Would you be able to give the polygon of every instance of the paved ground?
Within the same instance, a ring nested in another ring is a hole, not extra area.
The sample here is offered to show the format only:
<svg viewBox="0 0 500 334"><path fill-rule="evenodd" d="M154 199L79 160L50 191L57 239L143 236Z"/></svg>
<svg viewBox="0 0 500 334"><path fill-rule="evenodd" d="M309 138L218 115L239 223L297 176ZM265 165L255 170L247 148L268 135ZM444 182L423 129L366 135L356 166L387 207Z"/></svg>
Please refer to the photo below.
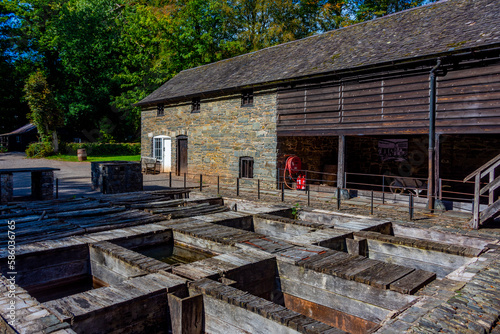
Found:
<svg viewBox="0 0 500 334"><path fill-rule="evenodd" d="M24 153L16 152L11 152L0 154L0 169L9 168L51 167L61 169L55 172L55 176L58 180L59 186L59 198L78 197L86 195L99 195L99 193L91 189L91 162L71 162L43 159L28 159ZM14 196L23 197L29 196L31 192L31 184L30 173L14 173ZM155 179L153 175L145 175L144 182L144 190L157 190L166 188L169 184L156 184Z"/></svg>

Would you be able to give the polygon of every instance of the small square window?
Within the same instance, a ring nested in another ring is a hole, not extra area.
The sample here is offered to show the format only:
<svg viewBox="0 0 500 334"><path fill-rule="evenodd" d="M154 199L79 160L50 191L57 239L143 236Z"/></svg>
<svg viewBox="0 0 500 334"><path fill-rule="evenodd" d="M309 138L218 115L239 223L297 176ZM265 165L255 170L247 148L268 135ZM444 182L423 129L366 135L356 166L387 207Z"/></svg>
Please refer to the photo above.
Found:
<svg viewBox="0 0 500 334"><path fill-rule="evenodd" d="M200 98L193 98L192 101L192 106L191 111L192 113L196 113L200 112Z"/></svg>
<svg viewBox="0 0 500 334"><path fill-rule="evenodd" d="M254 160L252 157L240 157L239 172L239 177L242 178L253 178L253 174Z"/></svg>
<svg viewBox="0 0 500 334"><path fill-rule="evenodd" d="M242 92L241 106L253 106L253 90L246 90Z"/></svg>
<svg viewBox="0 0 500 334"><path fill-rule="evenodd" d="M157 116L163 116L164 114L164 105L165 104L161 103L157 105Z"/></svg>

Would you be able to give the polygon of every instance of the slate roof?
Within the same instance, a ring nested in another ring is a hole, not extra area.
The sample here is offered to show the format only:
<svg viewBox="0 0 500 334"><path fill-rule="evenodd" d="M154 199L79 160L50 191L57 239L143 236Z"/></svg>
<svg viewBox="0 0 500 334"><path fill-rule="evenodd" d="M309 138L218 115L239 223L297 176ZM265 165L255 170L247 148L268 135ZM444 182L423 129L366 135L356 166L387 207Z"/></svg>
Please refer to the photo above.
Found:
<svg viewBox="0 0 500 334"><path fill-rule="evenodd" d="M340 72L385 63L420 59L446 53L453 53L489 45L500 44L500 0L447 0L408 10L351 26L268 48L206 65L182 71L136 105L147 105L209 93L225 91L237 88L253 86L330 73Z"/></svg>
<svg viewBox="0 0 500 334"><path fill-rule="evenodd" d="M17 135L23 134L29 132L33 130L36 130L36 126L30 123L29 123L13 131L8 133L0 134L0 136L4 136Z"/></svg>

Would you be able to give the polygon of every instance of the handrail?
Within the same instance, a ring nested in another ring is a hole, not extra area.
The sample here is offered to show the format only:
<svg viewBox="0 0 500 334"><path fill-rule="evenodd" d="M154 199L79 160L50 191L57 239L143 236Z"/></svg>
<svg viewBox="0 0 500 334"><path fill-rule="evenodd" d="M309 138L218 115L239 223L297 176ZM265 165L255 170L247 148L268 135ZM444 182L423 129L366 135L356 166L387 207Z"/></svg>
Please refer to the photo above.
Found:
<svg viewBox="0 0 500 334"><path fill-rule="evenodd" d="M500 153L498 155L477 169L466 177L463 182L466 182L473 177L475 178L474 185L473 217L470 224L473 229L478 229L481 222L490 218L493 216L500 206L500 199L495 202L494 199L494 191L500 187L500 177L495 177L495 169L500 166ZM487 192L489 193L488 200L488 206L484 211L480 213L480 196ZM481 179L489 174L489 180L482 188Z"/></svg>
<svg viewBox="0 0 500 334"><path fill-rule="evenodd" d="M483 170L488 169L488 170L493 169L499 166L500 164L500 154L497 155L497 156L486 163L467 176L468 177L464 178L463 182L465 182L471 179L475 175L483 172ZM485 176L487 174L483 175L482 174L481 178ZM497 166L492 166L490 165L494 164Z"/></svg>

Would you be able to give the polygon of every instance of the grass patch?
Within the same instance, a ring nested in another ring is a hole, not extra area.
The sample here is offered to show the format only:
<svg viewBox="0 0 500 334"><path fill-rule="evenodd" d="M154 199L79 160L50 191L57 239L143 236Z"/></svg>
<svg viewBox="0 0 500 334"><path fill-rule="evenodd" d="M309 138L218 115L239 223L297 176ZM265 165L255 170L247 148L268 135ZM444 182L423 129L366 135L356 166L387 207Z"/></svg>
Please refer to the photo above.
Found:
<svg viewBox="0 0 500 334"><path fill-rule="evenodd" d="M140 161L141 156L139 155L126 155L122 156L88 156L87 159L88 162L103 161ZM78 158L76 155L72 155L56 154L58 155L49 156L44 159L46 159L62 161L77 162L78 162Z"/></svg>

